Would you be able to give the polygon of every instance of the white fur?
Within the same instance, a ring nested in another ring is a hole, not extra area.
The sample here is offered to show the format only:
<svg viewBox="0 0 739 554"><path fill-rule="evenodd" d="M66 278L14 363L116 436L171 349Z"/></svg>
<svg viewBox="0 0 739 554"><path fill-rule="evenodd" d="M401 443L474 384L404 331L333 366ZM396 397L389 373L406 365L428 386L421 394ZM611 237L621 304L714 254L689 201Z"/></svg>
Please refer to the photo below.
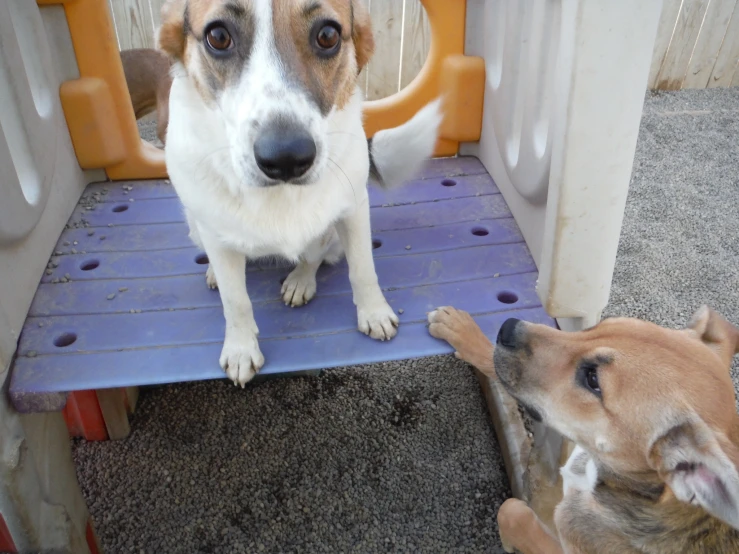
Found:
<svg viewBox="0 0 739 554"><path fill-rule="evenodd" d="M575 490L583 492L592 492L597 481L597 468L594 462L588 453L581 446L576 445L566 463L560 470L563 480L563 496L566 496L570 490ZM587 459L584 473L575 470L573 466L577 462L582 463L583 457Z"/></svg>
<svg viewBox="0 0 739 554"><path fill-rule="evenodd" d="M251 56L238 84L222 93L214 106L203 100L183 68L176 66L170 96L170 114L166 160L170 178L183 204L192 240L206 251L210 261L206 277L208 286L219 288L227 327L220 362L232 382L244 386L265 363L257 341L258 329L244 282L245 258L280 256L299 264L283 284L282 295L287 304L300 307L312 298L316 289L315 273L322 261L336 262L345 251L360 331L380 340L391 339L397 332L398 319L381 292L373 263L367 182L370 162L362 122L362 97L359 87L342 111L334 110L324 118L300 89L286 85L274 47L271 18L271 0L255 1L256 29ZM254 161L253 146L261 125L278 113L286 113L310 132L317 146L317 157L304 185L270 184ZM416 169L432 152L439 120L428 107L420 120L412 124L413 132L433 137L416 143L402 154L406 159L395 161L399 148L391 142L408 139L406 133L380 135L383 168L395 167L400 161Z"/></svg>
<svg viewBox="0 0 739 554"><path fill-rule="evenodd" d="M401 184L415 175L419 170L424 161L433 150L438 136L438 128L442 121L441 106L441 99L437 99L425 106L408 121L397 127L380 131L375 134L372 141L372 154L375 165L382 178L384 186L393 187Z"/></svg>

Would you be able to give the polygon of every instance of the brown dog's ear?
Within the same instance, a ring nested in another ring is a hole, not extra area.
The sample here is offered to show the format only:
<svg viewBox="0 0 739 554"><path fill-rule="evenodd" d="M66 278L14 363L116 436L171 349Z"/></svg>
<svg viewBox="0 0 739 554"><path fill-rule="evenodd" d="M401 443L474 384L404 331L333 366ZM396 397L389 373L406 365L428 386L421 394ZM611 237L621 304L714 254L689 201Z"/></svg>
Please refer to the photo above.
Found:
<svg viewBox="0 0 739 554"><path fill-rule="evenodd" d="M161 6L161 26L158 31L157 35L156 46L165 52L172 58L178 61L182 61L184 54L187 37L186 28L186 0L168 0Z"/></svg>
<svg viewBox="0 0 739 554"><path fill-rule="evenodd" d="M737 465L738 458L736 448L727 440L721 440L697 415L689 421L685 421L672 427L654 441L649 450L649 462L679 501L702 506L708 513L739 530L739 469Z"/></svg>
<svg viewBox="0 0 739 554"><path fill-rule="evenodd" d="M739 352L739 330L716 311L704 305L695 312L688 324L687 329L718 354L728 367L732 362L733 356Z"/></svg>
<svg viewBox="0 0 739 554"><path fill-rule="evenodd" d="M355 50L357 65L357 74L359 74L369 61L373 55L375 46L370 15L362 0L351 0L352 16L352 40Z"/></svg>

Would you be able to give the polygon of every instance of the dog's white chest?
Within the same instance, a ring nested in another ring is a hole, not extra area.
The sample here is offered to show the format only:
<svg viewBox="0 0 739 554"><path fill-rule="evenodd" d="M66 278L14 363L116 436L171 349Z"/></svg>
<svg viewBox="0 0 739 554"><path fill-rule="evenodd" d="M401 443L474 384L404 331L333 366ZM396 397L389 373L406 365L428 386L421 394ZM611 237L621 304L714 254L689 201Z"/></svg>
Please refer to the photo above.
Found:
<svg viewBox="0 0 739 554"><path fill-rule="evenodd" d="M213 206L202 205L197 208L196 220L201 224L207 225L212 232L216 233L220 241L250 257L257 257L278 255L295 261L311 243L323 235L350 207L348 200L330 189L330 184L317 183L306 187L287 186L271 189L260 189L252 191L240 205L227 198L222 198ZM333 191L333 198L327 199ZM223 209L230 204L231 209Z"/></svg>
<svg viewBox="0 0 739 554"><path fill-rule="evenodd" d="M597 482L598 476L597 468L594 462L588 453L578 445L574 449L567 462L560 470L563 480L563 495L567 496L569 490L573 489L585 492L592 492Z"/></svg>
<svg viewBox="0 0 739 554"><path fill-rule="evenodd" d="M185 208L190 226L204 227L221 243L250 257L281 256L296 262L311 243L319 239L340 219L356 208L368 209L366 182L369 166L367 146L361 124L361 103L359 98L343 111L330 117L329 131L336 127L344 131L330 135L329 162L314 183L303 185L254 186L243 181L243 172L236 171L244 154L227 140L224 124L198 97L190 84L180 78L173 82L170 99L171 112L166 153L168 170L173 184ZM359 140L336 139L345 135Z"/></svg>

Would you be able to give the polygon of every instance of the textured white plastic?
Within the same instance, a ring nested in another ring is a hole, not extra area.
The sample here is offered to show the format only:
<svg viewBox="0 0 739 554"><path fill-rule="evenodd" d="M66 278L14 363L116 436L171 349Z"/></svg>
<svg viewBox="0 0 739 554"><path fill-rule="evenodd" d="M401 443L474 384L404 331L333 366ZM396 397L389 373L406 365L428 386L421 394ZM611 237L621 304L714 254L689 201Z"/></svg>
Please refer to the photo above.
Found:
<svg viewBox="0 0 739 554"><path fill-rule="evenodd" d="M478 0L468 2L467 54L483 56L486 64L486 85L482 134L479 143L464 145L461 152L478 156L496 181L519 224L539 269L538 293L549 315L556 317L563 328L574 329L596 324L608 300L655 38L662 4L662 0Z"/></svg>
<svg viewBox="0 0 739 554"><path fill-rule="evenodd" d="M80 170L65 123L58 92L62 81L79 77L63 6L38 7L35 0L0 1L0 383L7 381L9 368L26 314L55 243L87 183L92 179L104 179L104 174L85 173ZM89 552L85 536L88 514L76 477L65 423L60 413L43 413L23 416L13 410L5 395L0 395L0 512L19 552Z"/></svg>

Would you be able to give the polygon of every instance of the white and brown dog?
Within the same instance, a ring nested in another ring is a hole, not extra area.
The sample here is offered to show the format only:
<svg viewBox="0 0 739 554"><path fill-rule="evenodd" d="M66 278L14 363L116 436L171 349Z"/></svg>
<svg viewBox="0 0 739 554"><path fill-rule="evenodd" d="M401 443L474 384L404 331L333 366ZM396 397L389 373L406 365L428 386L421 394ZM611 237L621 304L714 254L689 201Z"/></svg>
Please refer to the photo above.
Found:
<svg viewBox="0 0 739 554"><path fill-rule="evenodd" d="M536 418L554 428L577 445L562 471L564 496L553 515L557 533L551 533L521 500L508 499L497 514L504 549L529 554L579 553L584 554L726 554L739 552L739 428L734 389L729 373L733 356L739 352L739 330L706 306L696 312L686 329L671 330L638 319L612 318L582 332L570 333L509 318L501 327L495 348L467 313L446 306L429 314L430 334L451 343L458 356L494 378Z"/></svg>
<svg viewBox="0 0 739 554"><path fill-rule="evenodd" d="M382 341L395 337L399 321L380 289L373 261L367 183L370 165L383 184L392 185L410 178L433 153L441 120L439 101L432 102L399 127L377 133L368 144L362 126L362 97L357 78L375 48L368 12L359 0L170 0L163 5L157 45L173 59L173 81L170 94L166 157L169 176L184 206L192 240L208 255L207 284L220 291L227 327L220 363L233 383L246 384L265 363L257 341L258 329L245 284L245 259L276 255L298 263L281 288L283 299L290 306L302 306L316 294L316 271L322 262L335 263L345 252L360 331Z"/></svg>

